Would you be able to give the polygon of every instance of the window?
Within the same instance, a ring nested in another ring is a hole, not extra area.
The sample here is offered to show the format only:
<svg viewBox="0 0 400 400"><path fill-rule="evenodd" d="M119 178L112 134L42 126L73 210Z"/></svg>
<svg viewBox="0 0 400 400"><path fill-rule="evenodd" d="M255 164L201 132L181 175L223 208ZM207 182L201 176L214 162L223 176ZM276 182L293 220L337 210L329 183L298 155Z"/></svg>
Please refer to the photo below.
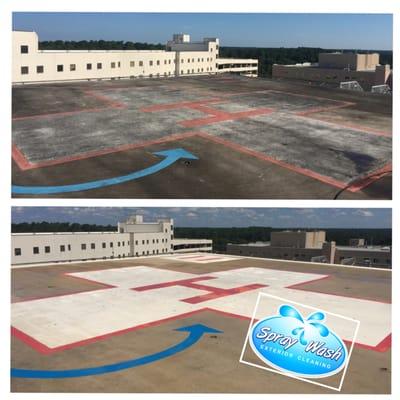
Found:
<svg viewBox="0 0 400 400"><path fill-rule="evenodd" d="M130 67L135 67L135 61L130 61Z"/></svg>
<svg viewBox="0 0 400 400"><path fill-rule="evenodd" d="M118 67L121 67L121 62L118 62Z"/></svg>
<svg viewBox="0 0 400 400"><path fill-rule="evenodd" d="M22 45L21 44L20 49L21 54L28 54L29 50L29 49L28 45Z"/></svg>
<svg viewBox="0 0 400 400"><path fill-rule="evenodd" d="M122 242L118 242L118 247L120 247L121 243Z"/></svg>
<svg viewBox="0 0 400 400"><path fill-rule="evenodd" d="M91 243L91 249L95 249L95 243Z"/></svg>
<svg viewBox="0 0 400 400"><path fill-rule="evenodd" d="M184 71L182 69L181 72L182 76L184 73Z"/></svg>
<svg viewBox="0 0 400 400"><path fill-rule="evenodd" d="M181 59L181 63L184 63L184 59Z"/></svg>
<svg viewBox="0 0 400 400"><path fill-rule="evenodd" d="M98 71L100 69L102 69L102 63L97 63L97 67Z"/></svg>
<svg viewBox="0 0 400 400"><path fill-rule="evenodd" d="M72 245L68 244L68 251L71 251L71 246Z"/></svg>
<svg viewBox="0 0 400 400"><path fill-rule="evenodd" d="M92 64L91 63L87 63L86 66L87 70L91 70L92 68Z"/></svg>
<svg viewBox="0 0 400 400"><path fill-rule="evenodd" d="M138 245L138 240L136 240L135 243L135 245Z"/></svg>
<svg viewBox="0 0 400 400"><path fill-rule="evenodd" d="M83 243L81 245L81 250L86 250L86 245L87 244Z"/></svg>
<svg viewBox="0 0 400 400"><path fill-rule="evenodd" d="M110 242L110 248L113 248L113 242Z"/></svg>
<svg viewBox="0 0 400 400"><path fill-rule="evenodd" d="M22 252L21 253L21 248L15 248L14 251L15 256L21 256Z"/></svg>
<svg viewBox="0 0 400 400"><path fill-rule="evenodd" d="M157 60L156 64L159 65L160 65L160 60Z"/></svg>
<svg viewBox="0 0 400 400"><path fill-rule="evenodd" d="M168 64L171 64L171 60L169 60Z"/></svg>
<svg viewBox="0 0 400 400"><path fill-rule="evenodd" d="M190 69L188 69L187 72L187 74L190 74Z"/></svg>
<svg viewBox="0 0 400 400"><path fill-rule="evenodd" d="M145 240L142 240L142 244L144 245L145 244Z"/></svg>
<svg viewBox="0 0 400 400"><path fill-rule="evenodd" d="M36 67L36 72L39 73L43 73L44 71L44 66L42 65Z"/></svg>
<svg viewBox="0 0 400 400"><path fill-rule="evenodd" d="M188 59L187 62L190 63L190 59Z"/></svg>
<svg viewBox="0 0 400 400"><path fill-rule="evenodd" d="M167 64L167 60L164 60L164 65L166 65Z"/></svg>
<svg viewBox="0 0 400 400"><path fill-rule="evenodd" d="M50 253L50 246L45 246L45 253Z"/></svg>
<svg viewBox="0 0 400 400"><path fill-rule="evenodd" d="M153 61L151 59L149 62L150 67L151 66L153 66Z"/></svg>
<svg viewBox="0 0 400 400"><path fill-rule="evenodd" d="M122 246L125 246L125 241L122 241Z"/></svg>
<svg viewBox="0 0 400 400"><path fill-rule="evenodd" d="M106 244L104 241L102 244L102 248L106 248Z"/></svg>
<svg viewBox="0 0 400 400"><path fill-rule="evenodd" d="M192 62L194 62L194 58L192 58Z"/></svg>
<svg viewBox="0 0 400 400"><path fill-rule="evenodd" d="M57 72L63 72L63 66L64 65L61 64L57 65Z"/></svg>
<svg viewBox="0 0 400 400"><path fill-rule="evenodd" d="M21 66L21 74L28 74L29 72L29 67L27 66Z"/></svg>
<svg viewBox="0 0 400 400"><path fill-rule="evenodd" d="M76 71L76 64L70 64L70 71Z"/></svg>
<svg viewBox="0 0 400 400"><path fill-rule="evenodd" d="M149 244L149 240L146 240L146 244Z"/></svg>
<svg viewBox="0 0 400 400"><path fill-rule="evenodd" d="M65 245L60 245L60 252L65 252Z"/></svg>
<svg viewBox="0 0 400 400"><path fill-rule="evenodd" d="M115 62L111 62L111 68L115 68L116 67L116 63Z"/></svg>
<svg viewBox="0 0 400 400"><path fill-rule="evenodd" d="M139 66L143 66L143 61L139 61Z"/></svg>
<svg viewBox="0 0 400 400"><path fill-rule="evenodd" d="M39 247L33 247L33 254L39 254Z"/></svg>

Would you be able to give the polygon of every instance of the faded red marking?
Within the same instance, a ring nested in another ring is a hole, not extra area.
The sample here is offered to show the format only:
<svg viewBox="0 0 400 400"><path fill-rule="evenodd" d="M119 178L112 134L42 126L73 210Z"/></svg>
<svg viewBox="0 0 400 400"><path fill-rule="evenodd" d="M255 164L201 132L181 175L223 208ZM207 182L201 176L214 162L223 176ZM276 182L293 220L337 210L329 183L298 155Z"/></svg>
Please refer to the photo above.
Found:
<svg viewBox="0 0 400 400"><path fill-rule="evenodd" d="M210 116L210 117L187 120L179 122L180 125L187 127L194 127L227 121L236 120L253 116L264 115L274 112L274 110L269 108L258 108L253 110L237 112L232 113L224 112L219 112L219 114Z"/></svg>
<svg viewBox="0 0 400 400"><path fill-rule="evenodd" d="M392 163L389 163L377 170L370 173L362 178L351 184L347 190L354 192L358 191L368 186L374 182L391 173L392 173Z"/></svg>
<svg viewBox="0 0 400 400"><path fill-rule="evenodd" d="M20 151L16 145L12 145L12 157L15 162L21 170L26 170L31 168L31 163L25 158L24 154Z"/></svg>
<svg viewBox="0 0 400 400"><path fill-rule="evenodd" d="M157 144L166 143L172 141L188 138L198 134L194 131L177 134L173 134L157 139L145 141L139 143L123 145L99 150L91 151L75 155L63 157L53 160L48 160L35 163L30 163L20 150L14 145L17 153L13 153L13 159L21 170L27 170L51 166L57 165L74 161L84 160L90 158L96 157L123 151L131 150ZM14 156L17 155L17 158Z"/></svg>
<svg viewBox="0 0 400 400"><path fill-rule="evenodd" d="M158 104L141 108L138 111L147 112L164 111L173 109L192 108L206 104L220 103L220 102L224 101L223 99L219 98L210 98L212 99L207 99L195 101L178 102L174 103Z"/></svg>
<svg viewBox="0 0 400 400"><path fill-rule="evenodd" d="M213 141L217 143L222 144L233 149L271 163L300 174L307 176L338 188L342 189L346 188L347 184L346 182L339 181L324 175L319 174L311 170L296 166L274 158L267 155L251 149L245 147L235 143L219 137L215 137L204 132L198 133L198 135L207 139Z"/></svg>
<svg viewBox="0 0 400 400"><path fill-rule="evenodd" d="M371 134L378 136L392 138L392 132L378 130L361 125L352 124L340 122L331 118L325 118L320 116L308 115L312 112L305 114L296 114L296 115L316 121L319 121L333 125L337 127L341 127L346 128L360 132ZM318 110L314 112L319 112ZM322 110L325 111L327 110Z"/></svg>

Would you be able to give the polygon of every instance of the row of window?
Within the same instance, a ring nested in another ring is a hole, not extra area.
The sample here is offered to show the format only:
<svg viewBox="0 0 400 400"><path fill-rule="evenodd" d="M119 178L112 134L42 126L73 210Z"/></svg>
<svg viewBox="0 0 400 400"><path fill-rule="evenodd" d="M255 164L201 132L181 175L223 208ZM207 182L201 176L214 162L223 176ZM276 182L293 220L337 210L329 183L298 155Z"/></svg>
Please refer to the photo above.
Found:
<svg viewBox="0 0 400 400"><path fill-rule="evenodd" d="M189 70L191 69L187 69L186 75L187 74L195 73L195 69ZM197 73L204 72L204 68L198 68L197 71ZM207 72L211 72L212 70L212 68L211 67L207 67L206 70ZM181 75L184 75L185 74L184 70L181 70Z"/></svg>
<svg viewBox="0 0 400 400"><path fill-rule="evenodd" d="M159 250L157 248L156 250L152 250L152 252L151 254L149 250L145 251L142 251L142 252L140 255L138 251L137 253L136 251L135 256L139 257L138 256L142 255L159 254ZM161 253L168 253L168 249L167 248L163 248L162 250L161 248Z"/></svg>
<svg viewBox="0 0 400 400"><path fill-rule="evenodd" d="M149 239L145 240L143 240L141 241L143 245L145 244L149 244ZM161 243L168 243L168 239L161 238ZM157 243L157 244L159 243L159 239L152 239L152 243L154 244ZM139 245L139 240L135 240L135 245Z"/></svg>
<svg viewBox="0 0 400 400"><path fill-rule="evenodd" d="M187 63L191 63L190 62L194 63L195 61L195 60L193 57L192 59L188 58L187 61ZM197 62L204 62L204 58L199 58L198 57ZM207 57L206 60L208 62L212 62L213 60L213 58L211 58ZM180 60L181 64L186 60L182 59Z"/></svg>
<svg viewBox="0 0 400 400"><path fill-rule="evenodd" d="M119 61L117 62L111 62L110 65L111 69L120 68L122 63ZM29 74L29 66L21 66L21 74L25 75ZM39 64L36 68L36 73L40 74L44 73L44 66ZM64 72L64 65L59 63L56 67L57 72ZM91 63L86 63L86 70L93 70L95 65ZM69 64L69 71L76 71L77 69L76 64ZM95 63L97 71L103 69L103 63ZM164 65L171 64L171 60L164 60ZM135 61L130 61L130 67L135 67ZM154 64L153 60L149 60L149 66L153 66ZM143 67L144 63L143 61L139 61L138 64L141 67ZM160 60L157 60L155 65L160 66ZM198 68L198 72L203 72L203 67L202 69ZM207 72L212 69L207 67ZM185 62L182 58L181 63ZM190 59L188 59L187 62L190 63ZM190 70L187 70L187 73L190 73ZM194 73L194 68L191 72ZM209 59L207 57L207 62ZM194 62L194 59L191 60ZM172 61L175 63L175 60ZM203 61L203 57L201 60ZM211 57L210 61L212 61ZM166 73L163 74L166 75Z"/></svg>
<svg viewBox="0 0 400 400"><path fill-rule="evenodd" d="M71 251L71 245L69 244L67 245L60 245L59 248L60 252ZM15 256L21 256L22 254L22 249L20 248L14 248L14 252ZM34 246L36 247L33 247L33 254L40 254L40 250L38 246ZM50 253L51 251L51 247L49 246L44 246L44 253ZM125 246L125 241L120 242L119 240L117 243L117 247ZM87 248L87 244L82 242L81 246L81 250L86 250ZM96 249L96 244L94 243L90 243L90 249ZM107 244L106 242L102 242L102 247L103 249L107 248ZM109 242L109 247L111 248L115 247L113 242ZM127 245L129 245L129 241L127 241Z"/></svg>

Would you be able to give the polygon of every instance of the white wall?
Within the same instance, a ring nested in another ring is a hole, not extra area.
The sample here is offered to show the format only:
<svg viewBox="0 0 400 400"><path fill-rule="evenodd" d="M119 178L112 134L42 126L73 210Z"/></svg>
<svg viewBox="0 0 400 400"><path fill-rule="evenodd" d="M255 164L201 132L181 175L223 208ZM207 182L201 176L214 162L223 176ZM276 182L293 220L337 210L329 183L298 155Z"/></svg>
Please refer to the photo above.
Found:
<svg viewBox="0 0 400 400"><path fill-rule="evenodd" d="M65 233L12 234L12 255L11 260L12 264L36 263L95 259L128 257L130 254L130 235L112 232L97 233L93 232ZM34 254L34 248L38 248L39 254ZM17 249L20 249L21 254L17 256ZM86 249L82 249L82 244L86 244ZM50 247L47 253L45 247ZM65 246L63 252L61 246ZM95 248L92 248L93 243Z"/></svg>
<svg viewBox="0 0 400 400"><path fill-rule="evenodd" d="M26 32L14 31L12 49L13 53L12 82L17 83L44 82L74 80L109 79L147 77L168 77L184 75L201 75L214 74L218 72L217 68L219 48L219 41L215 38L206 39L202 42L196 43L178 43L168 42L167 47L171 51L157 50L112 50L108 51L80 50L42 51L38 49L38 35L34 32ZM223 60L232 64L237 64L241 72L256 72L254 65L244 69L238 65L250 62L257 63L258 60L225 59ZM21 52L21 46L26 46L29 52L25 54ZM238 68L232 71L239 72Z"/></svg>

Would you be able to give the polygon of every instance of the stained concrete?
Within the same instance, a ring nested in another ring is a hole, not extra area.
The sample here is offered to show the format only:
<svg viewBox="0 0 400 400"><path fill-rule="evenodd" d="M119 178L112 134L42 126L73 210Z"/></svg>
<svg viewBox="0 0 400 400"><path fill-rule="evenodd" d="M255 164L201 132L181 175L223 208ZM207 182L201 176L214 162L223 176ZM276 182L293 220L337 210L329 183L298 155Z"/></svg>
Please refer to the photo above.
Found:
<svg viewBox="0 0 400 400"><path fill-rule="evenodd" d="M13 87L13 144L31 166L25 171L13 164L13 183L20 185L54 185L63 182L78 183L90 180L90 176L96 175L102 178L121 175L125 172L120 160L129 157L131 166L140 166L148 152L181 146L183 141L173 140L175 134L192 136L199 131L211 136L186 139L204 143L204 149L195 154L199 159L193 165L206 162L207 176L198 175L193 168L187 168L179 181L175 165L155 175L143 178L142 182L136 181L103 189L81 192L78 197L121 197L136 198L145 197L164 198L177 196L187 198L334 198L341 187L363 178L391 163L391 98L387 96L350 92L264 79L250 79L235 77L192 77L186 78L84 82ZM391 198L391 181L386 179L373 189L341 193L340 198ZM244 116L230 121L218 120L220 113L231 113L251 111L257 109L271 110L264 115ZM192 128L183 126L190 121L214 116L218 119L211 124L202 124ZM127 149L112 153L121 146L133 146L155 141L162 142L155 146L150 143L134 153ZM152 110L151 107L179 103L175 108ZM229 146L215 142L212 138L229 140ZM341 185L335 187L329 183L329 179L336 179ZM201 102L203 108L189 106L191 102ZM224 160L224 153L232 154L231 161ZM198 191L194 182L206 183ZM78 193L66 193L62 197L76 197ZM91 155L100 152L110 152L109 156ZM289 164L288 166L272 164L270 160ZM221 174L229 162L227 176ZM57 164L47 167L41 164L49 162ZM317 180L315 174L327 179ZM240 172L236 162L240 158ZM58 176L55 184L51 176ZM155 189L149 183L156 181ZM309 178L311 184L303 185Z"/></svg>

